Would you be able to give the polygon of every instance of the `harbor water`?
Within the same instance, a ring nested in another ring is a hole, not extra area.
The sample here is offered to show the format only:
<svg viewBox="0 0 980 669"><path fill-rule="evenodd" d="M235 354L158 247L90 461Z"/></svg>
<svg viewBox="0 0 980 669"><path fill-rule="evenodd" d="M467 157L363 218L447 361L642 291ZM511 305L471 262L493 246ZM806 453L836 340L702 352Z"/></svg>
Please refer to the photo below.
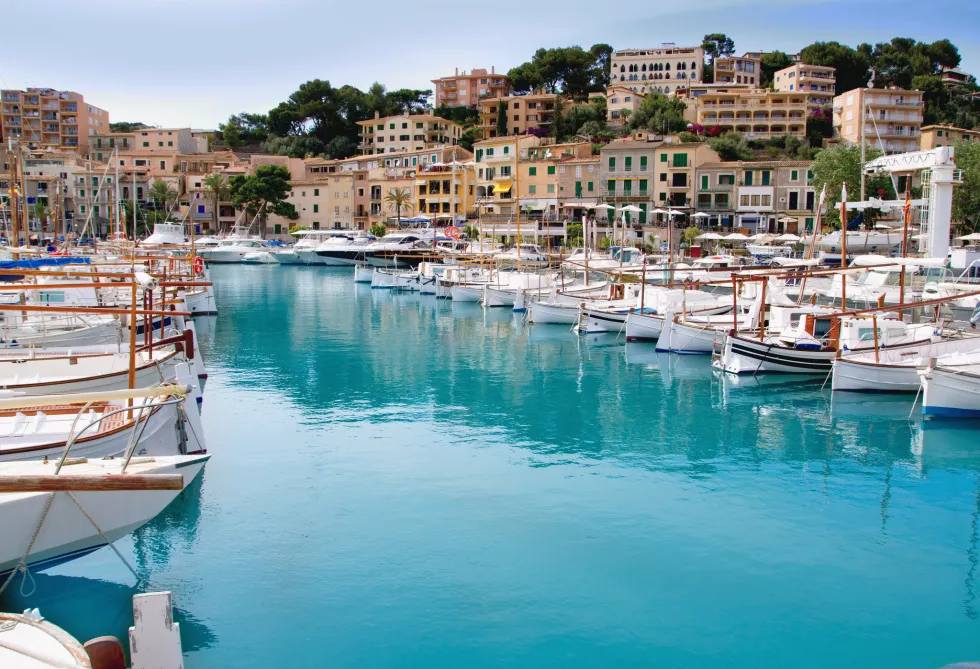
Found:
<svg viewBox="0 0 980 669"><path fill-rule="evenodd" d="M976 425L909 420L912 397L838 396L820 388L824 378L725 376L712 372L707 357L655 354L652 345L625 345L614 335L578 337L563 326L524 325L519 313L354 285L350 271L306 267L232 266L212 268L220 315L197 323L210 375L203 409L211 460L203 476L162 515L117 545L151 589L172 591L189 669L337 667L931 667L980 658L980 444ZM15 583L0 601L2 611L34 607L75 636L127 635L135 579L111 550L106 549Z"/></svg>

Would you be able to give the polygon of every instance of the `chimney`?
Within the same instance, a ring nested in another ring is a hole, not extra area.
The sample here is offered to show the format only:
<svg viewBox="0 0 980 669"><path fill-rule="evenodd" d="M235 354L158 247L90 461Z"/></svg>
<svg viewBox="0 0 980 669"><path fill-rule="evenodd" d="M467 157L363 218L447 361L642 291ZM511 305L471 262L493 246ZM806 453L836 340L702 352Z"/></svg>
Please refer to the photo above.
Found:
<svg viewBox="0 0 980 669"><path fill-rule="evenodd" d="M492 75L495 74L495 66L492 66L491 69L491 73Z"/></svg>
<svg viewBox="0 0 980 669"><path fill-rule="evenodd" d="M379 111L376 110L374 114L374 118L376 119L380 118L380 114Z"/></svg>
<svg viewBox="0 0 980 669"><path fill-rule="evenodd" d="M457 66L455 69L455 76L459 77L459 69Z"/></svg>

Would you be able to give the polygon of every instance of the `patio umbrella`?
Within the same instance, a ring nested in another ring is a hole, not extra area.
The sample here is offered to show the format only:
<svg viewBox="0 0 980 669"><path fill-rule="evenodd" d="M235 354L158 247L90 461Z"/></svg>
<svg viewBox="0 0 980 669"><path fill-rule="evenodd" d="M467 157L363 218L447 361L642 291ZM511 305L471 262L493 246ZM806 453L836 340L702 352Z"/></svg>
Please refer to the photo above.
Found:
<svg viewBox="0 0 980 669"><path fill-rule="evenodd" d="M965 235L956 237L955 240L966 241L976 241L980 240L980 233L972 233Z"/></svg>
<svg viewBox="0 0 980 669"><path fill-rule="evenodd" d="M661 208L656 208L651 211L652 214L669 214L670 212L669 210Z"/></svg>
<svg viewBox="0 0 980 669"><path fill-rule="evenodd" d="M702 212L698 212L696 213L691 215L691 218L705 219L710 218L710 215L706 213Z"/></svg>
<svg viewBox="0 0 980 669"><path fill-rule="evenodd" d="M640 207L633 205L627 205L617 210L623 212L640 213L643 211Z"/></svg>
<svg viewBox="0 0 980 669"><path fill-rule="evenodd" d="M776 237L775 241L795 243L800 241L802 237L789 233L787 233Z"/></svg>
<svg viewBox="0 0 980 669"><path fill-rule="evenodd" d="M708 232L697 237L698 240L711 240L716 241L726 239L722 234L712 232Z"/></svg>
<svg viewBox="0 0 980 669"><path fill-rule="evenodd" d="M738 241L749 241L749 237L743 234L739 233L732 233L724 237L724 240L729 241L737 242Z"/></svg>
<svg viewBox="0 0 980 669"><path fill-rule="evenodd" d="M604 204L595 205L594 208L598 209L613 210L616 208L615 207L611 205L603 203Z"/></svg>
<svg viewBox="0 0 980 669"><path fill-rule="evenodd" d="M793 217L785 216L778 219L777 218L778 222L783 223L793 223L797 222L797 219Z"/></svg>

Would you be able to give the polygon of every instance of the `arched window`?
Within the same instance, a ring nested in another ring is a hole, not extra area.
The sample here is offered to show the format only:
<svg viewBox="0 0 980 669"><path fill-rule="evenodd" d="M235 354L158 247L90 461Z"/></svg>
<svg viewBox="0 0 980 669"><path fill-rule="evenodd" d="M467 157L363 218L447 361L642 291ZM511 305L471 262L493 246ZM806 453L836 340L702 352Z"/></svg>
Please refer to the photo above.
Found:
<svg viewBox="0 0 980 669"><path fill-rule="evenodd" d="M667 94L671 93L670 92L670 87L668 86L667 85L664 89L664 93Z"/></svg>
<svg viewBox="0 0 980 669"><path fill-rule="evenodd" d="M647 79L647 75L645 73L641 75L641 79L644 81L648 80Z"/></svg>
<svg viewBox="0 0 980 669"><path fill-rule="evenodd" d="M670 71L670 64L668 63L666 63L664 67L664 68L666 71Z"/></svg>
<svg viewBox="0 0 980 669"><path fill-rule="evenodd" d="M643 63L641 69L644 73L645 72L647 71L647 67L645 63Z"/></svg>
<svg viewBox="0 0 980 669"><path fill-rule="evenodd" d="M620 68L620 72L623 73L625 72L625 66L621 65Z"/></svg>
<svg viewBox="0 0 980 669"><path fill-rule="evenodd" d="M668 73L666 73L664 78L667 79L671 79L669 71Z"/></svg>
<svg viewBox="0 0 980 669"><path fill-rule="evenodd" d="M691 65L691 69L694 70L698 67L697 66L696 62L692 62Z"/></svg>

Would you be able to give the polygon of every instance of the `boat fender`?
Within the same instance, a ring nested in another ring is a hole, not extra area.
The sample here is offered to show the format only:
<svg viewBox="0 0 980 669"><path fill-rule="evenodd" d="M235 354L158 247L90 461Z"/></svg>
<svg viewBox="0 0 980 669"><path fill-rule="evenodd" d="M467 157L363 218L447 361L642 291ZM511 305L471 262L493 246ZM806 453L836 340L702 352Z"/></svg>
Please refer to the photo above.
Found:
<svg viewBox="0 0 980 669"><path fill-rule="evenodd" d="M795 349L803 351L818 351L822 349L821 345L817 343L806 343L802 342L795 345Z"/></svg>

